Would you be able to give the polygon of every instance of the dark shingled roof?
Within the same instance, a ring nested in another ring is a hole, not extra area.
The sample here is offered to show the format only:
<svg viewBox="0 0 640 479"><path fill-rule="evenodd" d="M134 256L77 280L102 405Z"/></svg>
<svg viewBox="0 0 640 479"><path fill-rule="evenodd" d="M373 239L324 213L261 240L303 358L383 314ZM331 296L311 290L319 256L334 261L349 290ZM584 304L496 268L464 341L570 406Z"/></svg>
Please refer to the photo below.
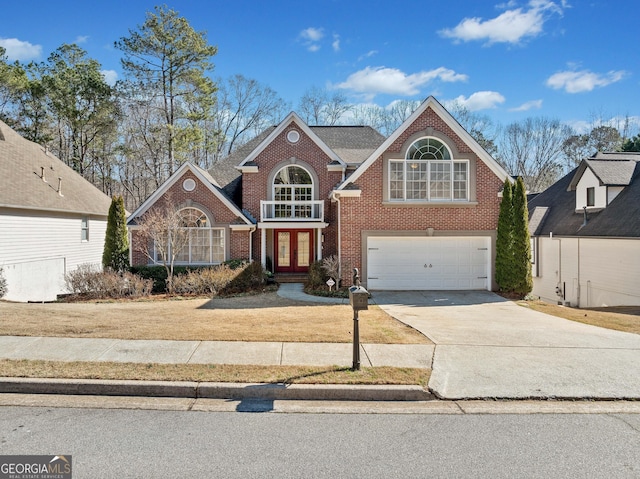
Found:
<svg viewBox="0 0 640 479"><path fill-rule="evenodd" d="M576 176L580 176L586 166L594 163L593 159L586 160L579 166L528 203L531 234L541 236L552 234L564 236L599 237L640 237L640 155L636 155L633 161L634 167L629 179L629 184L605 209L587 212L587 224L584 226L584 211L576 212L575 191L571 191L571 185L577 182ZM620 167L620 163L628 163L627 159L617 159L628 154L608 154L611 164L603 167L607 171L626 171L627 165Z"/></svg>
<svg viewBox="0 0 640 479"><path fill-rule="evenodd" d="M368 126L311 126L311 130L346 163L361 163L365 160L385 141L385 137L373 128Z"/></svg>
<svg viewBox="0 0 640 479"><path fill-rule="evenodd" d="M363 162L378 146L384 142L385 138L374 129L368 126L311 126L310 129L333 151L347 164L358 164ZM209 171L211 175L218 183L224 193L241 207L242 188L241 173L235 168L260 145L260 143L272 133L276 127L274 126L265 130L260 134L221 160L215 163Z"/></svg>
<svg viewBox="0 0 640 479"><path fill-rule="evenodd" d="M36 210L68 212L97 215L107 217L111 199L63 162L51 154L46 152L43 147L22 137L0 120L0 206ZM61 191L62 195L58 194L59 177L61 180ZM43 167L45 182L41 177Z"/></svg>

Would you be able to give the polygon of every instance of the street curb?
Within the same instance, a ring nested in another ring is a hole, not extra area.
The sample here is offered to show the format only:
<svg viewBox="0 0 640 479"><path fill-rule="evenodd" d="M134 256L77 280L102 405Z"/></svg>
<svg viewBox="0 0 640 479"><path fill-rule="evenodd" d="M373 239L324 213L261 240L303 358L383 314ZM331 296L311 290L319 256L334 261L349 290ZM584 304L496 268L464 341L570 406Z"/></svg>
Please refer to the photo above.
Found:
<svg viewBox="0 0 640 479"><path fill-rule="evenodd" d="M166 381L102 380L53 379L31 378L0 378L0 393L78 395L115 396L170 397L182 398L292 400L393 401L423 401L435 399L433 395L418 385L338 385L334 384L320 385L294 384L228 383Z"/></svg>

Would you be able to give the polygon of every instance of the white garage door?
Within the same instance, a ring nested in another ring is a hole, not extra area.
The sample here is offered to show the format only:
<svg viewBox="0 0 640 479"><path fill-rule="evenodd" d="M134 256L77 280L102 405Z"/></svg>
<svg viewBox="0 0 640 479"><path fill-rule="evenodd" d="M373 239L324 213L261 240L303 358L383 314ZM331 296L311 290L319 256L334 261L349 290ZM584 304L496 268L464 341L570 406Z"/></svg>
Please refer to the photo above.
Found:
<svg viewBox="0 0 640 479"><path fill-rule="evenodd" d="M490 237L369 237L367 256L367 288L382 290L483 290L490 289Z"/></svg>

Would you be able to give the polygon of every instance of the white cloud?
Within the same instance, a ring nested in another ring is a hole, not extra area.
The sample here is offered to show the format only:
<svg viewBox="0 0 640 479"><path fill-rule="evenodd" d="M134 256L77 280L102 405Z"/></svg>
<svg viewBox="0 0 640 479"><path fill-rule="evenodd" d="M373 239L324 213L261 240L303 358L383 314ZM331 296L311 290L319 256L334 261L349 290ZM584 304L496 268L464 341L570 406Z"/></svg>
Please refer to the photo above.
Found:
<svg viewBox="0 0 640 479"><path fill-rule="evenodd" d="M420 93L420 88L432 81L438 79L445 82L467 81L468 75L458 74L452 70L441 67L433 70L407 74L395 68L377 67L367 67L350 75L345 82L335 85L339 88L350 90L363 94L370 99L379 94L386 94L410 96Z"/></svg>
<svg viewBox="0 0 640 479"><path fill-rule="evenodd" d="M334 34L333 37L332 47L335 52L341 51L340 50L340 36L336 34Z"/></svg>
<svg viewBox="0 0 640 479"><path fill-rule="evenodd" d="M102 74L107 84L111 85L112 87L116 83L118 76L117 72L113 70L101 70L101 74Z"/></svg>
<svg viewBox="0 0 640 479"><path fill-rule="evenodd" d="M311 27L304 30L300 33L300 37L304 40L314 42L320 41L324 37L324 33L322 28L317 28Z"/></svg>
<svg viewBox="0 0 640 479"><path fill-rule="evenodd" d="M542 106L543 100L539 99L537 100L533 100L526 102L519 106L511 109L509 111L517 112L518 111L528 111L534 109L540 109Z"/></svg>
<svg viewBox="0 0 640 479"><path fill-rule="evenodd" d="M471 94L468 98L462 95L451 101L467 108L470 111L475 111L487 109L492 109L505 102L505 97L498 92L488 91L482 91Z"/></svg>
<svg viewBox="0 0 640 479"><path fill-rule="evenodd" d="M83 44L87 42L89 38L89 36L86 35L82 36L77 36L74 42L75 44L79 45Z"/></svg>
<svg viewBox="0 0 640 479"><path fill-rule="evenodd" d="M309 51L314 52L318 51L321 47L318 42L324 38L324 30L320 28L309 27L309 28L302 30L299 35L299 38Z"/></svg>
<svg viewBox="0 0 640 479"><path fill-rule="evenodd" d="M42 52L42 47L39 45L34 45L29 42L20 40L16 38L0 38L0 46L5 48L7 58L11 61L22 61L31 60L39 58Z"/></svg>
<svg viewBox="0 0 640 479"><path fill-rule="evenodd" d="M528 37L536 37L542 32L544 23L548 17L549 13L561 13L566 5L563 0L560 5L554 2L546 0L529 0L528 9L518 8L507 10L493 19L484 20L478 17L463 19L457 26L439 31L440 35L446 38L451 38L458 42L479 41L486 41L489 45L495 43L512 43L516 44Z"/></svg>
<svg viewBox="0 0 640 479"><path fill-rule="evenodd" d="M563 89L568 93L577 93L591 91L596 88L605 86L619 81L625 77L627 73L623 70L615 71L611 71L605 74L594 73L587 70L575 71L569 71L557 72L547 79L546 84L549 87L555 89Z"/></svg>
<svg viewBox="0 0 640 479"><path fill-rule="evenodd" d="M376 50L370 50L370 51L363 55L362 55L358 58L358 62L359 62L367 58L369 58L378 54L379 52Z"/></svg>

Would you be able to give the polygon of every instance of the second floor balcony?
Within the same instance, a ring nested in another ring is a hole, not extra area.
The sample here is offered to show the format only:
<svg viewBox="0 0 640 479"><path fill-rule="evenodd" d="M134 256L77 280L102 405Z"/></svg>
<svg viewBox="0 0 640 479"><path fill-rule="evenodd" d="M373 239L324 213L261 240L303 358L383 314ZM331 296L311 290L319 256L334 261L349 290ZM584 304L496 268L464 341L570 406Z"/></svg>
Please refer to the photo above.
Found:
<svg viewBox="0 0 640 479"><path fill-rule="evenodd" d="M260 222L277 221L302 221L324 221L324 201L320 200L314 201L260 201Z"/></svg>

